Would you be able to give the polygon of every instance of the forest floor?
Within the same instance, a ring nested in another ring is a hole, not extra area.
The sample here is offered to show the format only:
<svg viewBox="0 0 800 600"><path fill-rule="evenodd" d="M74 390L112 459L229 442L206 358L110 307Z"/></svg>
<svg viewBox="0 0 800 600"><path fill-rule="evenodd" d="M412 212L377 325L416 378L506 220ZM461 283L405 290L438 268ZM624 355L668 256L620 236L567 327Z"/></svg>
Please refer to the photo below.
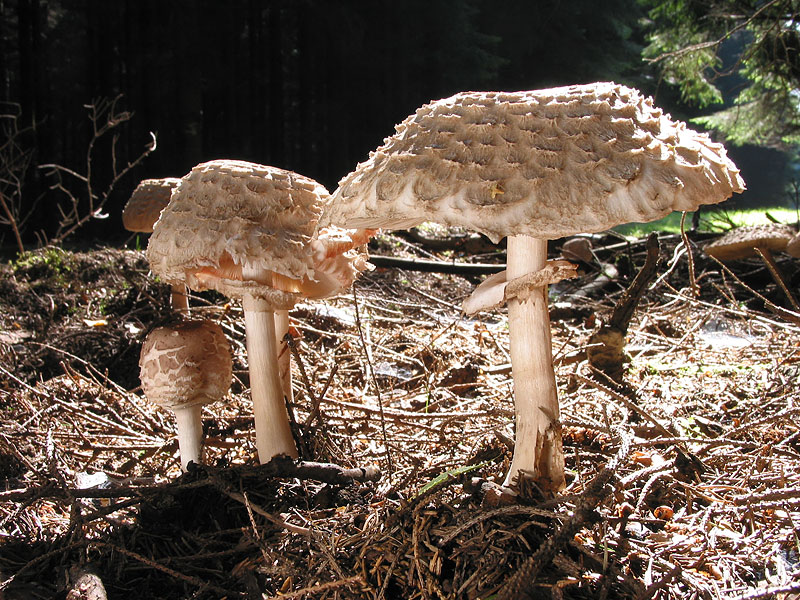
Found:
<svg viewBox="0 0 800 600"><path fill-rule="evenodd" d="M527 485L516 501L504 502L485 490L503 479L512 454L514 413L505 310L464 318L459 308L478 278L381 268L361 276L353 291L327 301L299 305L290 313L295 335L293 422L302 458L356 468L380 467L380 479L354 476L334 484L256 464L241 308L212 293L191 296L192 317L213 319L223 326L234 352L234 383L225 401L203 408L207 464L181 476L172 414L147 402L138 386L138 355L147 330L170 319L168 287L151 279L143 253L104 247L80 253L46 247L0 267L0 494L0 598L178 598L479 599L502 598L749 599L795 597L800 591L800 328L799 315L774 309L788 303L758 260L732 263L727 271L691 243L692 268L679 235L662 236L662 260L657 279L642 298L628 332L623 385L602 381L589 367L582 351L644 261L644 242L596 238L595 256L617 269L610 277L589 264L581 277L551 288L551 316L568 485L560 497L543 498ZM436 250L403 237L386 235L370 250L376 254L440 260L468 260L458 249ZM789 287L798 289L800 262L784 257L778 261ZM488 249L469 261L503 263L502 250ZM512 597L504 586L519 573L522 585Z"/></svg>

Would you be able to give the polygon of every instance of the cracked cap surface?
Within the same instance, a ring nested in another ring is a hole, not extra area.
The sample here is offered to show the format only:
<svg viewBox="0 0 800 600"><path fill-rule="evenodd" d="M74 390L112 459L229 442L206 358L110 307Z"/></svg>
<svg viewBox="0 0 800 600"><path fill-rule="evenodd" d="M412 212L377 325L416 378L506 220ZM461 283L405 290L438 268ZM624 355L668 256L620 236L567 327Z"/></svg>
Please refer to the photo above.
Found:
<svg viewBox="0 0 800 600"><path fill-rule="evenodd" d="M140 377L143 390L148 400L163 407L173 409L214 402L220 399L227 393L232 377L232 355L226 338L220 326L212 321L192 320L156 328L149 333L140 353Z"/></svg>

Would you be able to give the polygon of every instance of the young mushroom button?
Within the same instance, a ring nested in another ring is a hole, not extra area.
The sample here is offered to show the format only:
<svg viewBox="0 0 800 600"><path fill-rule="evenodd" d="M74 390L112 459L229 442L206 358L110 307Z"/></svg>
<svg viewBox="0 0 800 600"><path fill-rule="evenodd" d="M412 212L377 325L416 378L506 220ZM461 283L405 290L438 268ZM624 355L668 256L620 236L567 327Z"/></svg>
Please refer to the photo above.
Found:
<svg viewBox="0 0 800 600"><path fill-rule="evenodd" d="M181 467L185 471L189 462L201 463L202 435L201 410L203 405L217 401L228 392L232 376L232 359L229 346L220 326L213 322L205 320L193 320L156 328L151 331L143 346L140 357L140 377L143 390L149 401L174 411L177 423Z"/></svg>
<svg viewBox="0 0 800 600"><path fill-rule="evenodd" d="M396 127L396 132L340 183L322 223L345 227L403 229L428 221L480 231L496 242L508 235L507 271L487 279L463 308L469 313L507 302L516 412L516 447L507 483L512 483L521 471L533 477L545 492L556 492L565 485L546 293L547 284L573 275L574 268L563 262L546 261L546 240L601 231L626 222L655 220L675 210L692 211L702 204L717 203L744 189L743 181L721 145L671 119L636 90L612 83L603 82L534 91L514 92L467 92L425 105Z"/></svg>
<svg viewBox="0 0 800 600"><path fill-rule="evenodd" d="M357 274L367 266L366 257L355 249L366 241L338 228L317 229L318 220L329 195L323 186L311 179L290 171L241 161L217 160L198 165L183 178L155 227L147 252L152 270L168 282L184 282L193 290L214 289L229 297L241 299L244 311L248 362L259 460L263 463L278 455L298 456L283 399L291 393L287 362L282 376L278 363L278 341L283 334L276 331L274 313L284 313L284 328L288 322L285 313L301 298L322 298L349 286Z"/></svg>

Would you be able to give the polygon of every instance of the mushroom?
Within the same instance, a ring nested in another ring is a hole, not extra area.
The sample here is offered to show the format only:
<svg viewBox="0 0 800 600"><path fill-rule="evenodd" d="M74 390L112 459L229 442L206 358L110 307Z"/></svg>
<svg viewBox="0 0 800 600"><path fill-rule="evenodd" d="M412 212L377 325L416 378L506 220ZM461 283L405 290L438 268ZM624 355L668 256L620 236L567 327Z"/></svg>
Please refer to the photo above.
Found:
<svg viewBox="0 0 800 600"><path fill-rule="evenodd" d="M317 224L324 205L330 199L327 190L314 180L283 169L235 160L217 160L198 165L182 180L155 226L147 251L152 270L168 282L184 282L193 290L214 289L229 297L241 299L245 317L246 339L258 456L262 464L279 455L297 456L284 399L290 388L281 377L277 361L277 339L283 335L276 331L274 313L289 310L299 298L322 298L349 286L357 274L366 267L366 257L354 249L365 242L337 228L318 230Z"/></svg>
<svg viewBox="0 0 800 600"><path fill-rule="evenodd" d="M705 252L720 261L739 260L747 258L761 257L772 277L784 293L795 310L800 310L800 306L785 283L773 256L774 252L785 251L791 255L798 250L798 242L794 241L798 234L793 226L773 223L762 225L738 227L730 230L709 244L705 246Z"/></svg>
<svg viewBox="0 0 800 600"><path fill-rule="evenodd" d="M145 179L138 184L125 206L122 213L122 221L125 229L133 232L152 233L154 225L158 219L161 212L168 203L173 190L180 182L180 178L164 178L160 179ZM172 286L171 302L174 309L180 311L188 311L188 298L184 284L177 284Z"/></svg>
<svg viewBox="0 0 800 600"><path fill-rule="evenodd" d="M795 258L800 258L800 233L796 233L788 242L785 250L787 254Z"/></svg>
<svg viewBox="0 0 800 600"><path fill-rule="evenodd" d="M186 472L189 462L201 463L202 431L201 412L202 406L216 401L223 397L229 388L232 376L232 357L228 343L220 326L209 320L189 320L153 329L147 336L140 355L140 377L143 390L148 400L174 412L177 424L181 468Z"/></svg>
<svg viewBox="0 0 800 600"><path fill-rule="evenodd" d="M180 178L163 178L161 179L145 179L138 184L124 208L122 214L122 222L126 230L134 232L152 233L154 225L163 209L168 203L172 192L180 182Z"/></svg>
<svg viewBox="0 0 800 600"><path fill-rule="evenodd" d="M573 275L575 270L562 262L546 262L547 240L582 233L598 232L626 222L655 220L675 210L692 211L702 204L716 203L743 189L743 181L722 147L665 114L637 91L611 82L521 92L466 92L423 106L396 127L396 133L339 183L323 222L350 228L410 228L426 221L468 228L485 234L495 242L508 235L506 272L488 278L463 307L469 313L507 301L516 413L516 447L506 485L524 471L546 492L556 492L565 486L558 403L553 366L546 291L547 284Z"/></svg>

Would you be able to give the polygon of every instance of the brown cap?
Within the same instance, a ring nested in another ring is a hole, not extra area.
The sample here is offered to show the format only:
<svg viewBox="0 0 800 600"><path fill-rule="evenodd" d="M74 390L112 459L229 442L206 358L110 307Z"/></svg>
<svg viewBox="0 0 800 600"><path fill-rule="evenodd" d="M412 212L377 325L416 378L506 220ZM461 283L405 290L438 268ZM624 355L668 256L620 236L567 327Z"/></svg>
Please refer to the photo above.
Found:
<svg viewBox="0 0 800 600"><path fill-rule="evenodd" d="M796 233L788 242L785 250L787 254L791 256L796 258L800 258L800 233Z"/></svg>
<svg viewBox="0 0 800 600"><path fill-rule="evenodd" d="M775 224L739 227L729 231L709 244L705 246L706 253L720 260L735 260L753 257L757 257L756 248L773 252L786 250L787 245L797 232L791 225Z"/></svg>
<svg viewBox="0 0 800 600"><path fill-rule="evenodd" d="M193 320L156 328L151 331L143 346L140 357L140 375L143 391L149 400L163 407L173 409L214 402L224 396L229 388L232 376L232 358L227 340L220 326L214 322Z"/></svg>
<svg viewBox="0 0 800 600"><path fill-rule="evenodd" d="M675 210L695 210L699 205L721 202L745 186L723 147L666 115L636 90L612 83L598 83L516 93L466 92L423 106L396 128L397 132L340 183L322 223L355 228L408 228L426 221L471 228L497 241L504 236L521 234L552 239L584 232L597 232L627 222L656 220Z"/></svg>
<svg viewBox="0 0 800 600"><path fill-rule="evenodd" d="M268 300L277 309L290 308L301 294L316 297L336 292L344 281L349 285L356 272L366 267L366 257L353 249L362 242L352 239L355 232L317 233L317 225L324 206L330 198L326 189L314 180L284 169L233 160L217 160L197 165L182 181L154 229L147 251L147 257L154 272L170 283L184 282L194 290L215 289L230 297L241 297L248 294ZM330 236L350 237L349 245L340 249L335 278L318 269L317 258L326 255ZM257 279L243 279L242 266L258 269L264 274Z"/></svg>
<svg viewBox="0 0 800 600"><path fill-rule="evenodd" d="M168 204L172 191L181 181L177 178L165 178L161 179L144 179L137 186L123 209L122 217L123 225L127 231L150 233L153 231L153 227L164 207Z"/></svg>

